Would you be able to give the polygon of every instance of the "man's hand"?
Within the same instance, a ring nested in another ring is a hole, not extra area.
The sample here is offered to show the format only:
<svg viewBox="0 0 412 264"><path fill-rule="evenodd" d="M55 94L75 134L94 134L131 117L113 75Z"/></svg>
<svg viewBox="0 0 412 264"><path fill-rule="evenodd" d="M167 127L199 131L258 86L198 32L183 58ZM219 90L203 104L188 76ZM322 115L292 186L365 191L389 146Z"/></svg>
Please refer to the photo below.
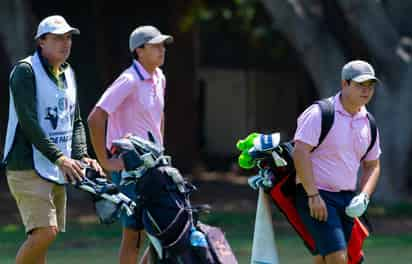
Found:
<svg viewBox="0 0 412 264"><path fill-rule="evenodd" d="M62 172L65 177L67 181L73 183L77 181L81 181L84 177L83 165L82 165L80 161L69 158L65 156L61 156L56 162L56 164Z"/></svg>
<svg viewBox="0 0 412 264"><path fill-rule="evenodd" d="M345 209L346 214L351 217L353 218L355 217L359 217L364 214L364 213L366 210L369 203L369 197L367 193L361 192L363 193L361 193L353 198L350 203Z"/></svg>
<svg viewBox="0 0 412 264"><path fill-rule="evenodd" d="M81 160L81 161L89 166L96 171L102 176L106 176L103 170L103 169L98 162L94 159L92 159L87 157L83 157Z"/></svg>
<svg viewBox="0 0 412 264"><path fill-rule="evenodd" d="M328 216L327 208L325 203L319 193L311 195L308 195L308 203L311 217L315 218L319 221L326 221Z"/></svg>

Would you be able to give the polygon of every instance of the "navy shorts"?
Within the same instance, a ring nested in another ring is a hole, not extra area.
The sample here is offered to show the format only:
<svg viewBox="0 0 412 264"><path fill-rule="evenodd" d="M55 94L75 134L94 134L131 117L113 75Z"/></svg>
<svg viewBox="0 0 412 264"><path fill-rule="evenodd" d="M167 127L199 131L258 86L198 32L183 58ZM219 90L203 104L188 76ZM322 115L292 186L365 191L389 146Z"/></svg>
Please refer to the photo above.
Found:
<svg viewBox="0 0 412 264"><path fill-rule="evenodd" d="M136 211L136 214L129 216L128 216L124 210L122 210L120 218L123 227L129 228L135 230L141 230L144 228L140 213ZM130 198L130 199L135 200L137 196L136 189L136 185L135 183L127 184L129 185L120 186L121 176L120 172L112 172L111 176L112 180L112 182L116 184L119 188L120 192L121 192Z"/></svg>
<svg viewBox="0 0 412 264"><path fill-rule="evenodd" d="M325 202L327 207L328 217L326 222L319 221L311 217L309 208L307 195L302 185L298 184L296 192L296 207L300 217L315 241L316 247L316 251L314 255L318 255L325 256L334 252L346 249L351 233L354 221L354 220L345 214L345 208L350 202L355 195L355 193L351 191L331 192L320 190L318 191Z"/></svg>

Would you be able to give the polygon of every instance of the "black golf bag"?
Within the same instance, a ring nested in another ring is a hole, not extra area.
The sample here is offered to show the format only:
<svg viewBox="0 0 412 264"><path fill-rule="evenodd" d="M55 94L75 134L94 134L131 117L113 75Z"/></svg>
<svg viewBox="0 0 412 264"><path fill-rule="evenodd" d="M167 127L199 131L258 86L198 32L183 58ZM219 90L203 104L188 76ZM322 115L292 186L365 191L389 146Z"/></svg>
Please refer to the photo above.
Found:
<svg viewBox="0 0 412 264"><path fill-rule="evenodd" d="M190 202L190 193L197 189L184 178L178 170L171 165L171 159L163 154L163 150L152 142L133 136L113 142L112 154L119 156L124 160L126 170L122 175L121 184L127 184L131 182L136 182L136 190L137 196L134 200L139 210L134 211L140 214L145 230L149 237L156 254L154 263L215 264L219 263L232 264L237 262L229 245L220 229L200 223L196 217L200 207L193 208Z"/></svg>

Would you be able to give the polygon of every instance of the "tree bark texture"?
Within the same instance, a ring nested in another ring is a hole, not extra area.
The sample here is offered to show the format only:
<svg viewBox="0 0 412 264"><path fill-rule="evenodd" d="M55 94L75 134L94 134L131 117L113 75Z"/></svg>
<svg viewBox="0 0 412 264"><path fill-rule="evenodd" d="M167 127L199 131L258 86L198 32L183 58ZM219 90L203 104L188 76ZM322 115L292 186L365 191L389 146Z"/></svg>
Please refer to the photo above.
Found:
<svg viewBox="0 0 412 264"><path fill-rule="evenodd" d="M382 173L376 196L382 200L393 200L399 199L406 195L409 172L408 159L410 155L412 143L410 136L412 132L412 122L408 121L408 111L411 107L412 91L410 87L412 83L412 71L410 66L412 41L406 36L402 36L397 27L396 28L381 2L372 0L338 0L338 7L344 15L341 19L349 24L352 35L346 37L360 40L367 50L368 56L366 60L374 64L378 76L382 82L376 89L376 94L369 108L375 114L379 129L383 153L381 157ZM322 97L330 94L330 89L340 87L340 71L343 64L354 58L347 58L345 49L330 31L330 26L325 23L323 12L323 6L324 2L316 0L262 0L263 4L273 19L273 26L285 35L302 57L302 62L313 79L314 83ZM392 18L396 17L398 22L402 20L394 15L395 9L392 4Z"/></svg>
<svg viewBox="0 0 412 264"><path fill-rule="evenodd" d="M7 127L8 113L9 99L8 78L13 64L25 57L33 42L30 32L34 29L30 26L32 21L30 11L27 5L27 1L21 0L5 0L0 2L0 58L2 58L2 62L0 65L0 144L0 156L3 157L3 149L5 136Z"/></svg>

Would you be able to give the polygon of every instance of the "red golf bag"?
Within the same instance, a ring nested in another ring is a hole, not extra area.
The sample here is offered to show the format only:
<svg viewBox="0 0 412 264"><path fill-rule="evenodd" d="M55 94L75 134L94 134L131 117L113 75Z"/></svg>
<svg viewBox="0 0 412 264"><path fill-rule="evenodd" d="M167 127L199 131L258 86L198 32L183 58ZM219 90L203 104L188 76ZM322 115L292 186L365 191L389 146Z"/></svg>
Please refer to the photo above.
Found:
<svg viewBox="0 0 412 264"><path fill-rule="evenodd" d="M271 173L270 179L273 187L265 189L270 195L274 203L282 214L283 214L302 240L307 248L312 254L316 252L316 247L315 242L311 235L303 223L299 215L295 206L296 176L296 172L293 163L292 153L294 148L293 143L289 142L281 143L281 144L273 150L282 158L287 162L287 166L276 166L275 162L273 161L272 154L268 153L267 158L261 158L259 162L259 168L262 170L269 170ZM363 259L362 245L364 240L369 236L369 232L362 222L359 219L355 218L350 239L348 243L347 253L348 255L348 264L357 264L362 263Z"/></svg>

